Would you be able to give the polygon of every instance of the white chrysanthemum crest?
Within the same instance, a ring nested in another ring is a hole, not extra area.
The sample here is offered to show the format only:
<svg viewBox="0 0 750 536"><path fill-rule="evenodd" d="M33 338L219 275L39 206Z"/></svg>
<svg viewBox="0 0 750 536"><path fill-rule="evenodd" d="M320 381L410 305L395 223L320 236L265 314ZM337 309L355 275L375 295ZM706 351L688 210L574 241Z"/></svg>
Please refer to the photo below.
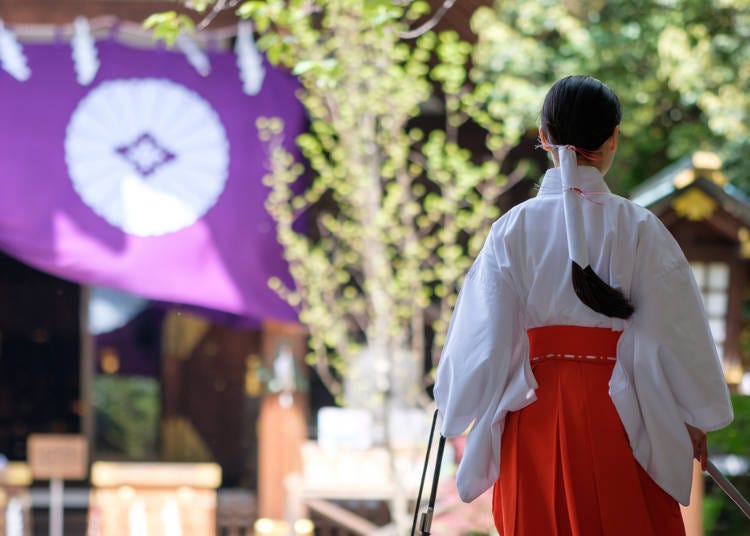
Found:
<svg viewBox="0 0 750 536"><path fill-rule="evenodd" d="M217 112L210 103L192 89L163 78L108 79L96 85L78 104L67 126L64 146L68 175L77 194L91 210L112 225L130 235L143 237L166 235L190 226L202 218L216 203L224 190L229 175L230 149L226 131ZM191 128L174 128L178 118ZM196 139L200 141L200 151L195 150Z"/></svg>
<svg viewBox="0 0 750 536"><path fill-rule="evenodd" d="M260 92L265 76L265 71L261 54L257 50L254 42L252 24L246 21L239 22L237 37L235 45L235 52L237 56L237 63L243 84L243 91L249 95L256 95Z"/></svg>
<svg viewBox="0 0 750 536"><path fill-rule="evenodd" d="M2 63L2 68L12 76L20 81L25 81L30 77L31 73L21 45L18 41L14 33L6 28L1 20L0 22L0 63Z"/></svg>
<svg viewBox="0 0 750 536"><path fill-rule="evenodd" d="M207 55L185 32L181 32L176 39L176 43L184 54L189 62L201 76L208 76L211 70L210 62Z"/></svg>
<svg viewBox="0 0 750 536"><path fill-rule="evenodd" d="M84 85L90 84L94 79L99 68L100 64L94 39L91 33L87 19L84 17L77 17L74 22L74 34L71 42L72 52L72 56L79 84Z"/></svg>

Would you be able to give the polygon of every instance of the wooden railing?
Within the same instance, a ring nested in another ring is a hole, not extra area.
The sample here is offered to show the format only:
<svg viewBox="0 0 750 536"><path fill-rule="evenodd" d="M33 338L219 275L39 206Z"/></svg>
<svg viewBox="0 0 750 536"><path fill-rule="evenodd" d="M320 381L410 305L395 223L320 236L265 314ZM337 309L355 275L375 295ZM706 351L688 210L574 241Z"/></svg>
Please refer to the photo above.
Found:
<svg viewBox="0 0 750 536"><path fill-rule="evenodd" d="M329 500L309 498L303 502L308 515L315 527L314 532L315 536L374 536L391 534L388 527L388 513L385 503L375 505L361 501L343 501L346 507ZM254 525L258 518L256 497L251 492L243 490L219 490L216 514L216 536L254 536ZM87 519L85 511L67 509L65 514L66 534L70 528L72 533L84 534ZM37 508L34 512L35 525L43 530L47 525L47 511ZM31 535L31 510L27 507L24 512L23 535ZM17 534L4 528L4 514L0 519L0 534ZM0 513L5 514L4 510L0 507Z"/></svg>
<svg viewBox="0 0 750 536"><path fill-rule="evenodd" d="M381 528L363 517L332 502L320 499L310 499L305 501L312 521L315 526L315 536L369 536L377 532Z"/></svg>
<svg viewBox="0 0 750 536"><path fill-rule="evenodd" d="M349 509L331 501L322 499L307 499L303 502L308 515L315 527L315 536L370 536L378 534L382 529L379 522L387 523L387 509L384 505L375 508L371 505L358 508L355 501ZM237 490L223 490L219 492L217 511L217 536L254 536L254 525L257 520L257 508L255 496L248 492Z"/></svg>

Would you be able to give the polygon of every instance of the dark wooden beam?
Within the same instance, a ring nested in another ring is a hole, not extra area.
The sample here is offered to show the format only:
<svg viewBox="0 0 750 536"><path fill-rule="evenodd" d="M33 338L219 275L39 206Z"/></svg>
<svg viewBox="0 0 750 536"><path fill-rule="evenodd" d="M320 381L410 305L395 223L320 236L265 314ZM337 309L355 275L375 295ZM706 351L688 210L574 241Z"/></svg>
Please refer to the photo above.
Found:
<svg viewBox="0 0 750 536"><path fill-rule="evenodd" d="M184 3L178 0L167 1L151 0L1 0L0 5L0 18L6 25L31 24L70 24L78 15L90 18L102 16L113 16L126 21L140 22L153 13L172 10L187 14L197 22L204 16L184 7ZM492 0L457 0L437 25L437 30L454 30L464 39L474 42L476 38L471 31L470 20L475 10L481 6L492 6ZM237 19L232 9L221 13L212 23L210 27L215 28L235 23ZM443 0L429 0L433 13L443 4Z"/></svg>
<svg viewBox="0 0 750 536"><path fill-rule="evenodd" d="M126 0L1 0L0 5L0 17L7 25L30 24L69 24L78 16L84 16L90 18L101 16L113 16L126 21L140 22L153 13L172 10L187 14L197 21L204 16L185 7L180 1ZM232 10L221 13L214 22L212 26L216 27L236 22L236 17Z"/></svg>

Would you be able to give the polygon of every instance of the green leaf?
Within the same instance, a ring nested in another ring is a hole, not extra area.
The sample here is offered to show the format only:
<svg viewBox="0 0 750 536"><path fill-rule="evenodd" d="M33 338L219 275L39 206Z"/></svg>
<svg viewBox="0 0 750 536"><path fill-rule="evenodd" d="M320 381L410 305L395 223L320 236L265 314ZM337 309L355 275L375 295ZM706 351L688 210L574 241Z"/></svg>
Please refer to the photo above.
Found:
<svg viewBox="0 0 750 536"><path fill-rule="evenodd" d="M304 74L313 69L319 66L319 62L312 60L305 60L301 61L295 65L292 71L293 75L300 75Z"/></svg>
<svg viewBox="0 0 750 536"><path fill-rule="evenodd" d="M426 14L430 13L431 9L430 5L428 2L421 0L417 0L412 2L407 11L406 16L409 20L415 20Z"/></svg>
<svg viewBox="0 0 750 536"><path fill-rule="evenodd" d="M198 12L203 12L207 9L209 5L213 3L213 0L191 0L190 7L194 10Z"/></svg>
<svg viewBox="0 0 750 536"><path fill-rule="evenodd" d="M143 23L143 27L147 29L151 29L162 25L171 23L176 21L177 17L177 11L168 11L166 12L155 13L146 18Z"/></svg>
<svg viewBox="0 0 750 536"><path fill-rule="evenodd" d="M237 8L236 13L239 17L245 19L249 19L253 18L256 14L260 13L265 12L267 6L266 2L254 0L244 2Z"/></svg>
<svg viewBox="0 0 750 536"><path fill-rule="evenodd" d="M266 49L266 55L269 62L274 65L278 65L280 62L282 47L280 44L276 44Z"/></svg>
<svg viewBox="0 0 750 536"><path fill-rule="evenodd" d="M268 16L264 15L259 12L256 16L254 20L255 28L260 34L265 33L269 29L271 21Z"/></svg>
<svg viewBox="0 0 750 536"><path fill-rule="evenodd" d="M154 14L148 17L143 23L144 28L149 29L153 29L153 37L157 40L162 40L171 46L181 32L194 30L195 26L191 18L183 14L179 14L174 11L160 13Z"/></svg>

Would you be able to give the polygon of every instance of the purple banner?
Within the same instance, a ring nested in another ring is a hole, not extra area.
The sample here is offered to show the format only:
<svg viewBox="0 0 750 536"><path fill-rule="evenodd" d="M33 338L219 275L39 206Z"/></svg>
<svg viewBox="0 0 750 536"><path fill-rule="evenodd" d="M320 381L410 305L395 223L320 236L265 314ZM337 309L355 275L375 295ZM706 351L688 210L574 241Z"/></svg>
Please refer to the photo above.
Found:
<svg viewBox="0 0 750 536"><path fill-rule="evenodd" d="M289 279L273 221L263 207L267 192L261 181L268 167L265 147L258 138L255 122L259 116L281 117L286 123L286 147L292 151L294 138L304 126L304 113L294 94L296 83L292 76L267 66L261 93L251 97L243 92L234 53L209 53L211 72L206 78L198 74L179 51L132 49L112 41L97 42L100 66L94 82L84 87L77 82L69 44L24 45L31 77L22 83L0 70L0 249L39 269L79 283L121 289L156 300L189 304L229 312L253 319L295 319L294 313L266 284L271 275Z"/></svg>

